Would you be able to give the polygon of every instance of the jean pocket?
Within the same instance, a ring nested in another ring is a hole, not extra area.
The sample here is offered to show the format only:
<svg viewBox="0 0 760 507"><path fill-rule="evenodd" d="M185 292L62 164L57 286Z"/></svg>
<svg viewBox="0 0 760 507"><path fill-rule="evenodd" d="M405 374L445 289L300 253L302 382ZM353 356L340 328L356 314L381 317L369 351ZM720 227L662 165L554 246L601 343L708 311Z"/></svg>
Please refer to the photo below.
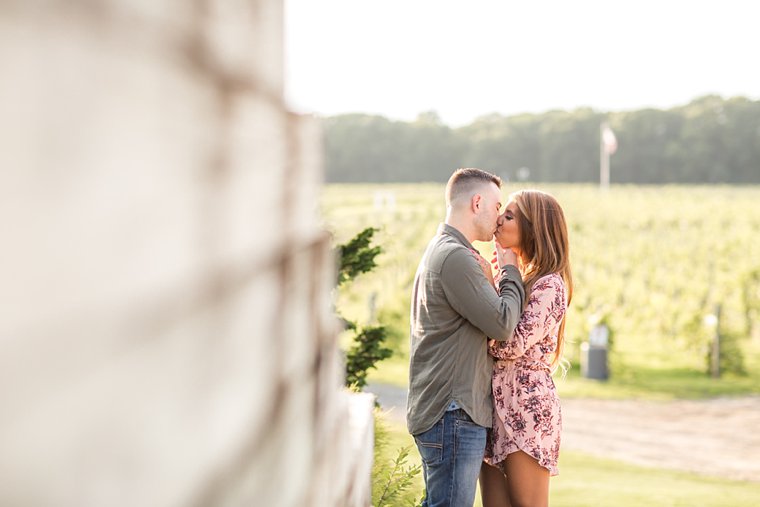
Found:
<svg viewBox="0 0 760 507"><path fill-rule="evenodd" d="M443 457L443 419L441 419L430 429L424 432L414 436L415 441L423 461L427 465L433 465L441 462Z"/></svg>
<svg viewBox="0 0 760 507"><path fill-rule="evenodd" d="M486 445L488 430L472 421L469 417L458 419L455 423L456 450L458 456L471 457L477 458L482 461Z"/></svg>

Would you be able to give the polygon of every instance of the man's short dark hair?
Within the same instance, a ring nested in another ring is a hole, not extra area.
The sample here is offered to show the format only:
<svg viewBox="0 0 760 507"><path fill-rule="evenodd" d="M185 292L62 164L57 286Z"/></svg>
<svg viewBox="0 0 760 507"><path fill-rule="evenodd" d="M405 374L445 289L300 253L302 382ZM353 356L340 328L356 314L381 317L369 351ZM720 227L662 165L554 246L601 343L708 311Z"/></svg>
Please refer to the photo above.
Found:
<svg viewBox="0 0 760 507"><path fill-rule="evenodd" d="M447 206L457 198L466 193L472 193L475 188L482 185L490 183L496 184L500 189L502 182L500 177L483 170L476 168L458 168L452 175L448 181L445 193Z"/></svg>

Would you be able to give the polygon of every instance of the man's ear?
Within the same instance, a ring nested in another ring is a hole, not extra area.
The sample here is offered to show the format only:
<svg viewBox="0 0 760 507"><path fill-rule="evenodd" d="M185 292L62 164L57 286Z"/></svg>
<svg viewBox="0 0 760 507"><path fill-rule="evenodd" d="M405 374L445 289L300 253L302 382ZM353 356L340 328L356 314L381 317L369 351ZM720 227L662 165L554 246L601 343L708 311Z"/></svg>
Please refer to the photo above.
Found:
<svg viewBox="0 0 760 507"><path fill-rule="evenodd" d="M475 194L471 199L471 208L473 212L473 213L477 213L482 205L482 196L479 194Z"/></svg>

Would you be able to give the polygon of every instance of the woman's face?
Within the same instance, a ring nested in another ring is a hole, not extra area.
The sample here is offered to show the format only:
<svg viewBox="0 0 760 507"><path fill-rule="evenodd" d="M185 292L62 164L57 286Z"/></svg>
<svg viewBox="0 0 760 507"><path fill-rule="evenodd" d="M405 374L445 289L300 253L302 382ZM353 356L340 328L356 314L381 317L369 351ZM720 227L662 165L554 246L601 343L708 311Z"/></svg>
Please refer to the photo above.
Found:
<svg viewBox="0 0 760 507"><path fill-rule="evenodd" d="M495 235L496 241L504 248L509 248L519 255L520 247L520 232L517 218L518 208L515 200L510 200L508 203L504 212L500 218L501 225L498 229Z"/></svg>

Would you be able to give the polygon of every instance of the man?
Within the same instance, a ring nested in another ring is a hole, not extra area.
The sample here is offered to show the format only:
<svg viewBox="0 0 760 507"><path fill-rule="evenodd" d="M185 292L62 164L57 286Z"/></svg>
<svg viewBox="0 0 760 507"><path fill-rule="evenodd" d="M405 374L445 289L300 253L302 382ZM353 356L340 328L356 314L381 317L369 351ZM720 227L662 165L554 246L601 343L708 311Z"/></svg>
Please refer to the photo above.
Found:
<svg viewBox="0 0 760 507"><path fill-rule="evenodd" d="M472 506L485 448L487 429L491 427L493 410L491 396L492 361L487 352L487 339L506 340L512 333L520 317L524 296L522 280L516 265L516 256L509 250L503 251L496 245L501 275L497 294L482 267L490 267L471 245L473 241L491 241L499 225L501 179L480 169L468 168L455 170L446 187L447 216L425 251L416 273L413 290L410 325L411 329L410 374L407 410L407 424L422 457L426 495L423 506Z"/></svg>

